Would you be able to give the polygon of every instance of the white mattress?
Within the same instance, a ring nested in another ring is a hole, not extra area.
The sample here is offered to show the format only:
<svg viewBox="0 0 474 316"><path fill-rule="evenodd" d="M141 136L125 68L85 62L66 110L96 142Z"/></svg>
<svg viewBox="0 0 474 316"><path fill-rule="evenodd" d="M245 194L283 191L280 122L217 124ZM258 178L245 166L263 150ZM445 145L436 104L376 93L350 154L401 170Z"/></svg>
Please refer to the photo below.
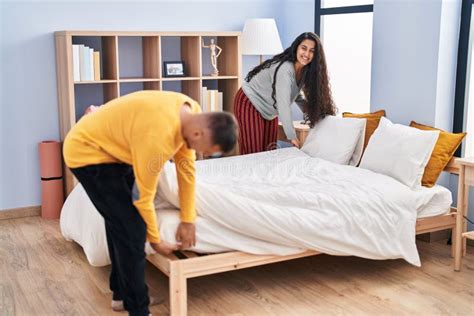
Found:
<svg viewBox="0 0 474 316"><path fill-rule="evenodd" d="M412 264L419 265L419 260L414 239L415 217L426 217L447 213L451 204L451 192L440 186L412 191L393 179L354 167L340 166L312 158L293 148L288 148L281 151L197 162L197 244L193 250L199 252L221 252L235 250L258 254L290 254L312 249L338 255L356 255L375 259L404 258ZM64 236L81 244L91 265L100 266L109 264L103 220L79 184L69 196L64 205L61 215L61 229ZM177 200L174 167L168 164L160 180L159 193L155 202L157 208L165 208L157 211L162 239L173 242L179 219L179 212L168 208L177 206ZM311 208L315 206L314 201L321 199L306 189L312 186L318 186L318 178L322 181L336 181L325 195L330 195L332 200L338 196L337 189L349 196L348 190L355 190L353 194L360 194L366 190L378 191L379 197L361 204L343 207L352 200L333 201L317 212L308 212L304 207ZM359 184L339 188L337 181L353 181L351 177L366 180ZM342 203L342 213L334 217L334 206ZM364 224L374 228L374 232L365 230ZM371 209L368 205L376 204L380 207ZM312 225L313 230L308 230L307 222ZM399 241L394 240L398 235L402 236ZM327 216L333 217L331 221L327 221ZM388 188L380 191L380 186Z"/></svg>
<svg viewBox="0 0 474 316"><path fill-rule="evenodd" d="M452 193L446 188L440 185L436 185L431 188L423 187L419 189L417 204L417 219L441 215L449 213L452 203Z"/></svg>
<svg viewBox="0 0 474 316"><path fill-rule="evenodd" d="M79 183L70 194L64 204L61 212L60 223L61 232L66 239L76 242L81 245L90 264L98 267L110 264L105 232L104 219L97 211L81 185ZM301 252L304 250L276 244L248 237L226 228L214 222L198 216L196 220L196 235L197 241L196 246L191 250L201 253L210 253L225 252L235 250L245 251L250 253L259 254L277 253L283 255ZM170 242L176 243L175 234L180 221L178 209L159 209L157 213L161 238ZM145 249L147 255L154 252L147 242Z"/></svg>

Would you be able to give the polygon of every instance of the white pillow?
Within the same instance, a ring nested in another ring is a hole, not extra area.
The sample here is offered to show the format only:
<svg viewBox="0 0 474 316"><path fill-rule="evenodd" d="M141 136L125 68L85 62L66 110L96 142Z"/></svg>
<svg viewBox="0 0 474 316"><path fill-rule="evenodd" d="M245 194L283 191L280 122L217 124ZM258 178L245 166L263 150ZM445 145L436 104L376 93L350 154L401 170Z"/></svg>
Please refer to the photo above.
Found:
<svg viewBox="0 0 474 316"><path fill-rule="evenodd" d="M357 165L362 154L365 134L365 129L366 119L352 118L345 118L333 116L327 116L317 123L310 131L301 150L311 156L319 158L336 163L346 165Z"/></svg>
<svg viewBox="0 0 474 316"><path fill-rule="evenodd" d="M421 180L426 166L439 136L439 131L426 131L398 124L394 124L386 118L382 117L379 125L371 137L368 144L361 161L360 167L393 177L404 184L412 188L416 187L421 185Z"/></svg>

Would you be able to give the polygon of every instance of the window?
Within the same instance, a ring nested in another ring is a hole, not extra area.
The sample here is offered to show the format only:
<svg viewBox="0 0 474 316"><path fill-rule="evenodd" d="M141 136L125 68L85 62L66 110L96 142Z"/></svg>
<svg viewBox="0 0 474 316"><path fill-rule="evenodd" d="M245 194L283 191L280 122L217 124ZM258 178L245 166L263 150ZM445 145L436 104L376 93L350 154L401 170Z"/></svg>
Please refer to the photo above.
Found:
<svg viewBox="0 0 474 316"><path fill-rule="evenodd" d="M472 46L474 45L474 32L470 32L474 23L474 17L472 13L474 5L474 0L463 0L462 4L461 19L458 54L458 61L456 77L455 108L454 113L453 132L467 131L467 136L463 152L463 156L474 157L474 66L474 50ZM460 156L462 151L458 151L455 156Z"/></svg>
<svg viewBox="0 0 474 316"><path fill-rule="evenodd" d="M474 156L474 91L474 51L473 47L474 43L474 32L470 32L468 50L468 57L466 70L467 70L466 76L465 95L465 107L467 110L467 124L466 129L468 133L467 138L465 155L472 157ZM471 14L470 26L474 25L474 15ZM472 3L471 12L474 6Z"/></svg>
<svg viewBox="0 0 474 316"><path fill-rule="evenodd" d="M320 36L323 43L334 101L340 113L347 112L365 113L370 111L370 97L372 50L372 40L373 0L317 0L315 11L315 32Z"/></svg>
<svg viewBox="0 0 474 316"><path fill-rule="evenodd" d="M369 5L373 5L374 1L375 0L322 0L321 2L321 6L322 8L341 7L348 6Z"/></svg>

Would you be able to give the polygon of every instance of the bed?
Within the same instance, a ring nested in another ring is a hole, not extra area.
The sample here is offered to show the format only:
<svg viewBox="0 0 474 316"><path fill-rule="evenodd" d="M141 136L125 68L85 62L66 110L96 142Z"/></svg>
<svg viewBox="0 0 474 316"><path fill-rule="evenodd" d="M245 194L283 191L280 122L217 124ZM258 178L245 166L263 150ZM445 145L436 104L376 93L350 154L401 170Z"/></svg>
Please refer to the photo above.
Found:
<svg viewBox="0 0 474 316"><path fill-rule="evenodd" d="M170 277L170 306L172 315L185 315L187 308L186 280L189 278L325 253L333 255L353 255L378 260L402 258L415 266L421 265L414 238L418 234L452 228L454 234L461 233L461 229L456 229L456 210L451 208L452 200L450 191L440 186L430 188L410 189L390 177L360 168L336 164L317 158L313 158L294 147L256 154L196 162L196 205L198 216L196 223L197 243L195 248L175 253L167 257L151 253L151 248L147 246L148 260ZM97 266L108 264L108 258L103 221L79 184L69 196L63 208L60 221L62 232L66 239L74 240L82 246L90 263ZM172 242L179 220L176 175L172 163L168 163L161 174L158 193L155 201L162 239ZM451 161L444 171L458 174L458 167Z"/></svg>

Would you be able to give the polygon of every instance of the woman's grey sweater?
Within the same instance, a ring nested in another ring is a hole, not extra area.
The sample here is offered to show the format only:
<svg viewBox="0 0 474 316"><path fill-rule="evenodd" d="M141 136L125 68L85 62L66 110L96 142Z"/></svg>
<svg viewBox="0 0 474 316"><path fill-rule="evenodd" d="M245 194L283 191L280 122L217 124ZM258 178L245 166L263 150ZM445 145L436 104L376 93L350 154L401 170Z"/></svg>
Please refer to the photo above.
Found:
<svg viewBox="0 0 474 316"><path fill-rule="evenodd" d="M250 82L244 81L242 88L244 92L256 109L262 116L265 120L271 120L278 116L288 140L295 139L296 135L291 114L291 106L294 101L303 111L304 99L300 93L301 88L298 86L295 75L294 63L286 60L280 67L276 76L275 93L276 102L274 107L274 101L272 97L272 87L275 71L279 63L274 64L268 68L262 70L251 79Z"/></svg>

